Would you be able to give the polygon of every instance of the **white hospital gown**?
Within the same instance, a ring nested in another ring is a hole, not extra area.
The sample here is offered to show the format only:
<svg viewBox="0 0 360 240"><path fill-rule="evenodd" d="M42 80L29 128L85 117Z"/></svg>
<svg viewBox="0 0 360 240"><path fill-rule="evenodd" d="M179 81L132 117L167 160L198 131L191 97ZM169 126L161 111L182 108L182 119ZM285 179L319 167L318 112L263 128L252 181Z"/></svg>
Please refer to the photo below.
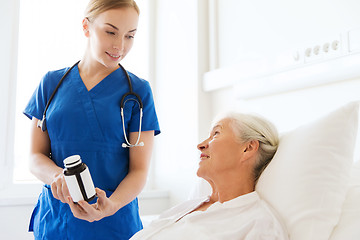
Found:
<svg viewBox="0 0 360 240"><path fill-rule="evenodd" d="M153 221L150 225L133 236L130 240L182 240L186 239L207 240L223 239L230 240L288 240L288 235L284 227L265 201L260 199L256 192L252 192L248 194L243 195L229 201L222 203L217 202L213 204L205 211L192 211L204 202L209 200L209 198L196 199L187 201L170 209L161 215L158 219Z"/></svg>

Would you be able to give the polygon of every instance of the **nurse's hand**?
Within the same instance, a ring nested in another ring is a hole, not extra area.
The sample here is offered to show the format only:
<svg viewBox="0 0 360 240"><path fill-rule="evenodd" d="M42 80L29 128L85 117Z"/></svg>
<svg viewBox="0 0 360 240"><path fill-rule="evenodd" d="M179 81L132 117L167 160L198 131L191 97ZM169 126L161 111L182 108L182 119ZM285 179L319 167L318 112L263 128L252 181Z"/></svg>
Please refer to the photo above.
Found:
<svg viewBox="0 0 360 240"><path fill-rule="evenodd" d="M72 200L70 196L67 198L67 202L69 205L73 214L76 218L82 219L90 222L97 221L98 221L105 217L113 215L118 210L115 203L108 198L106 196L105 192L99 188L95 188L98 198L96 203L91 205L85 201L80 201L76 205Z"/></svg>
<svg viewBox="0 0 360 240"><path fill-rule="evenodd" d="M67 185L65 181L63 173L56 175L54 179L51 183L51 190L54 197L64 203L67 203L68 201L67 199L70 195Z"/></svg>

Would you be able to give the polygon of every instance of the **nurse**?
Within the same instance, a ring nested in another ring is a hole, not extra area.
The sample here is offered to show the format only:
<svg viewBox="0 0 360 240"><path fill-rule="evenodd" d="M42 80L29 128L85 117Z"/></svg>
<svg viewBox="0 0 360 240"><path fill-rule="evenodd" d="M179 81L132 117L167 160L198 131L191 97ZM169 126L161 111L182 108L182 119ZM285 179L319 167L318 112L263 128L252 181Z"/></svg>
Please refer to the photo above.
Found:
<svg viewBox="0 0 360 240"><path fill-rule="evenodd" d="M45 107L58 82L69 68L49 72L44 76L25 109L24 114L32 120L30 167L31 172L44 183L43 188L31 217L29 230L34 232L35 239L118 239L128 239L143 227L139 216L137 196L145 185L153 146L154 136L160 132L151 89L149 83L129 72L133 91L140 96L143 104L143 113L140 142L144 142L143 146L129 147L122 147L125 140L120 112L120 104L122 96L129 91L129 84L125 72L117 65L131 49L137 29L139 14L138 6L131 0L90 0L82 23L84 35L87 39L87 47L81 60L67 74L53 98L46 112L46 132L37 127L38 120L42 118ZM89 167L96 190L97 199L89 203L81 201L74 205L63 176L63 160L72 155L80 155L84 163ZM124 124L130 144L136 143L140 126L139 117L139 105L134 101L127 101L124 107Z"/></svg>

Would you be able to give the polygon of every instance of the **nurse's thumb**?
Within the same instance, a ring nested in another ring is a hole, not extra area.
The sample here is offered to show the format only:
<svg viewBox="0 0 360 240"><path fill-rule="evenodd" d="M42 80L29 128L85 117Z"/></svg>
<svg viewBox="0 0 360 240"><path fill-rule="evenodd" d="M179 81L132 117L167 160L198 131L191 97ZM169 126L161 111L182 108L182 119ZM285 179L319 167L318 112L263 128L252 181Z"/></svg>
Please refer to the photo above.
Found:
<svg viewBox="0 0 360 240"><path fill-rule="evenodd" d="M105 191L102 190L98 188L94 189L96 190L97 197L100 199L102 199L106 198L106 194Z"/></svg>

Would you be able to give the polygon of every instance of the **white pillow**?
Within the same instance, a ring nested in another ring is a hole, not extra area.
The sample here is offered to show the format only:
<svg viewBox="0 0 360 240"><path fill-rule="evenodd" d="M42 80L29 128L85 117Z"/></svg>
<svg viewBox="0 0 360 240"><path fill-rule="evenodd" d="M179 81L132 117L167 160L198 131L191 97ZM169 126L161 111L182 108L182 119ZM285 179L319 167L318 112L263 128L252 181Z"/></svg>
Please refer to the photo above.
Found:
<svg viewBox="0 0 360 240"><path fill-rule="evenodd" d="M318 120L281 135L278 151L259 179L256 189L263 199L267 201L282 217L288 229L291 240L328 240L331 233L339 220L342 205L345 199L353 157L354 147L358 126L359 102L348 104Z"/></svg>
<svg viewBox="0 0 360 240"><path fill-rule="evenodd" d="M352 172L351 181L349 190L347 194L346 199L342 208L342 213L340 217L340 220L336 227L331 235L330 240L360 240L360 161L353 167Z"/></svg>

